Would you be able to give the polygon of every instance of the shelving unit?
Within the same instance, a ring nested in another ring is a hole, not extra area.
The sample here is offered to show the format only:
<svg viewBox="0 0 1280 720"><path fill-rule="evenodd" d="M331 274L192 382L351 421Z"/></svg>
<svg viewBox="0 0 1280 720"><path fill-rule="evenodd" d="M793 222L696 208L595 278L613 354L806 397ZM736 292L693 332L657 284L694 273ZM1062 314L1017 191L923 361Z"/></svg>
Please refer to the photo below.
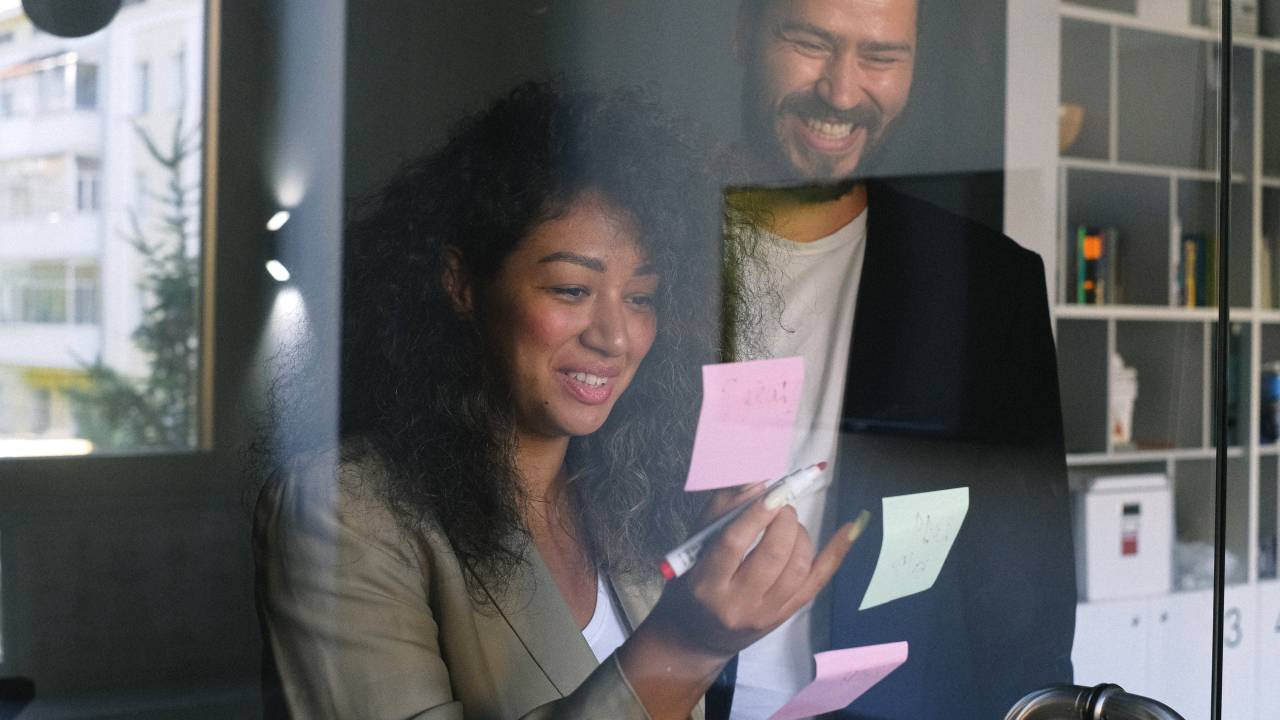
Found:
<svg viewBox="0 0 1280 720"><path fill-rule="evenodd" d="M1056 8L1058 100L1085 108L1082 132L1054 161L1053 254L1047 261L1058 348L1069 474L1075 490L1097 477L1154 472L1169 476L1173 488L1176 542L1201 548L1213 543L1213 349L1218 327L1217 307L1183 307L1178 296L1183 234L1215 235L1217 214L1218 31L1194 25L1166 27L1123 12L1060 0ZM1261 373L1268 363L1280 362L1280 38L1238 37L1233 52L1232 151L1232 234L1226 273L1230 283L1232 365L1237 396L1229 426L1227 550L1236 560L1228 569L1224 718L1280 718L1280 692L1273 671L1280 663L1280 589L1276 556L1280 471L1280 443L1261 440ZM1079 603L1075 659L1078 683L1118 682L1128 689L1163 700L1192 720L1208 717L1211 595L1208 589L1176 586L1165 596ZM1115 228L1118 233L1118 297L1113 304L1075 305L1076 229L1082 226ZM1115 353L1137 370L1139 388L1132 423L1132 446L1116 446L1110 428L1109 358ZM1019 33L1019 21L1042 28L1044 17L1024 11L1011 18L1010 33ZM1020 71L1011 55L1010 78ZM1025 132L1011 120L1010 133ZM1036 228L1029 219L1018 228Z"/></svg>

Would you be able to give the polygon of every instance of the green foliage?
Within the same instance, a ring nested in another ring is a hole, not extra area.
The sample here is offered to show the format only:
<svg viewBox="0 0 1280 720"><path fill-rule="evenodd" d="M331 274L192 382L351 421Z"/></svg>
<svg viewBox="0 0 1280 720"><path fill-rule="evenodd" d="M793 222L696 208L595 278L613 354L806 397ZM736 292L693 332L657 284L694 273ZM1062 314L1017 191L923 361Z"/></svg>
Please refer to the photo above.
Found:
<svg viewBox="0 0 1280 720"><path fill-rule="evenodd" d="M183 164L198 158L200 128L184 132L182 115L177 116L171 142L162 147L143 127L133 126L149 158L164 169L166 180L164 192L151 194L163 208L157 223L149 226L134 207L130 212L130 227L124 239L141 255L142 271L139 285L144 299L141 322L130 337L147 358L149 372L142 378L132 378L105 364L101 357L84 367L89 379L88 387L68 391L80 433L102 451L126 451L188 449L196 443L195 411L198 400L198 296L199 260L188 248L196 248L194 210L200 194L183 184Z"/></svg>

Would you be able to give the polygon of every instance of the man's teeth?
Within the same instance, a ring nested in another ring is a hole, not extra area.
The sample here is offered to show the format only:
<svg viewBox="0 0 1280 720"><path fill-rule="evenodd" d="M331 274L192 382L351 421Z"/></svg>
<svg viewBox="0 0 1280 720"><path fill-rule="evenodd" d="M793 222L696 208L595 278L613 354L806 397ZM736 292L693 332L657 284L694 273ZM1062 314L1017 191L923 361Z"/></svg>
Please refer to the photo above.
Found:
<svg viewBox="0 0 1280 720"><path fill-rule="evenodd" d="M577 372L573 372L568 374L574 379L582 383L595 387L600 387L604 385L608 382L607 378L594 375L589 373Z"/></svg>
<svg viewBox="0 0 1280 720"><path fill-rule="evenodd" d="M852 133L854 127L853 123L838 123L828 122L810 118L805 120L807 127L812 131L818 134L831 139L843 139Z"/></svg>

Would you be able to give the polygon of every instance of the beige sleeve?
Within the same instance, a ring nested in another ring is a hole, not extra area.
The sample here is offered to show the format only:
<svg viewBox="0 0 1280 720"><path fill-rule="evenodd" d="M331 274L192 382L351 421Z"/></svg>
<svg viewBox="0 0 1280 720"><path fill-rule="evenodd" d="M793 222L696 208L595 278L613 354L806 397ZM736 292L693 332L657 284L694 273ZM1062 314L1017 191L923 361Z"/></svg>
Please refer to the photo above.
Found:
<svg viewBox="0 0 1280 720"><path fill-rule="evenodd" d="M342 491L332 457L312 462L273 481L259 498L255 521L259 606L267 642L273 654L290 715L299 718L425 718L447 720L464 718L461 704L452 697L449 674L439 652L437 627L424 594L426 570L404 542L388 512L368 503L353 503L352 494Z"/></svg>
<svg viewBox="0 0 1280 720"><path fill-rule="evenodd" d="M423 720L462 720L467 714L452 692L449 671L440 654L437 625L425 591L429 569L400 532L389 512L365 490L356 496L343 488L332 462L313 464L272 481L259 497L255 520L255 552L258 569L258 601L267 644L275 659L285 701L293 718L419 718ZM568 696L528 712L526 720L605 718L648 720L649 716L612 656ZM344 481L351 480L352 467L345 467Z"/></svg>

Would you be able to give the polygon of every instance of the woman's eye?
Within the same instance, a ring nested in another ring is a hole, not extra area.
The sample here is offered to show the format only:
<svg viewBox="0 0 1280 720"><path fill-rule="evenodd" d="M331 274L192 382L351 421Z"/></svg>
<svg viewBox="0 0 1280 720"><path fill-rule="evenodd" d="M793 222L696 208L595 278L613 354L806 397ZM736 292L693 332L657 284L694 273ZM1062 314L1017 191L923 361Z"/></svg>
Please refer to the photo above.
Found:
<svg viewBox="0 0 1280 720"><path fill-rule="evenodd" d="M644 307L651 307L654 303L653 295L643 294L630 296L629 300L632 304Z"/></svg>

